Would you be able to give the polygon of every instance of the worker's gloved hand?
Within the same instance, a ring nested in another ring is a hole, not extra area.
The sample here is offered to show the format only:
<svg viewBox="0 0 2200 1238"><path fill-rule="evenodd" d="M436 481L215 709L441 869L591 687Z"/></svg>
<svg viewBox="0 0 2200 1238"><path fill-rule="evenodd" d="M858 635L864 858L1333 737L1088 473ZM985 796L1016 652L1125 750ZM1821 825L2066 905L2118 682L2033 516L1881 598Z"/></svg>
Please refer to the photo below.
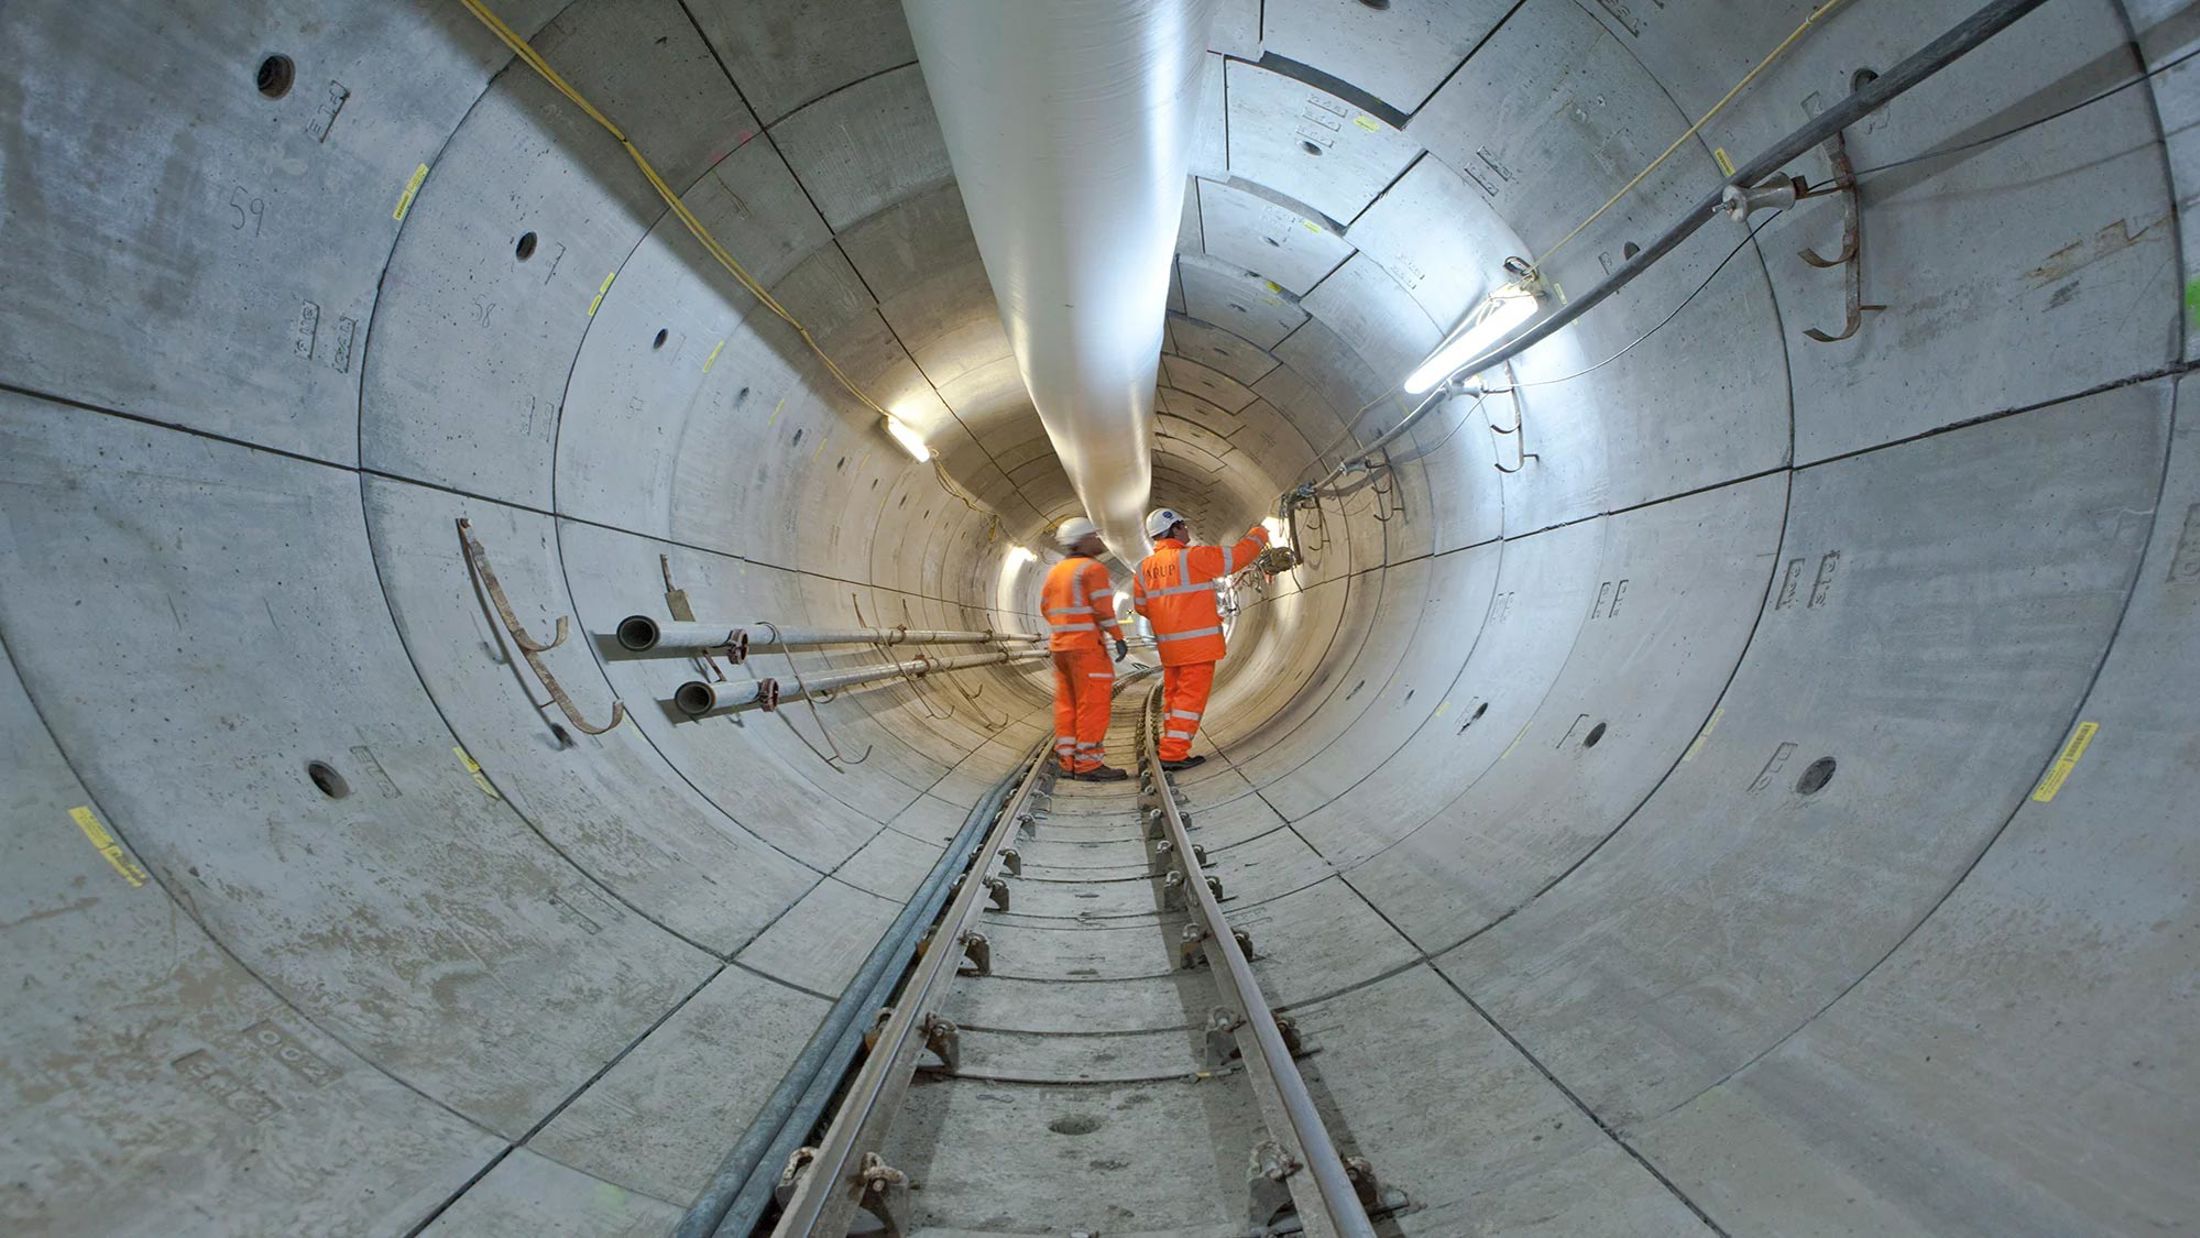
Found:
<svg viewBox="0 0 2200 1238"><path fill-rule="evenodd" d="M1128 650L1127 642L1120 638L1113 641L1114 651L1114 660L1120 662L1127 656Z"/></svg>

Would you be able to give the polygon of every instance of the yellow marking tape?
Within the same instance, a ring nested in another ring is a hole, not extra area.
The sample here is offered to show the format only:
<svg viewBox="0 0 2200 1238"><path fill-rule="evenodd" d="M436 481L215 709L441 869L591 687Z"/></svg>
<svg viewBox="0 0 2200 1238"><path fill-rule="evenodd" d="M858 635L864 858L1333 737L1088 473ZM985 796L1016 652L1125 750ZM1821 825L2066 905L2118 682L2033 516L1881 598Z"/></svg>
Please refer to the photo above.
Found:
<svg viewBox="0 0 2200 1238"><path fill-rule="evenodd" d="M1513 740L1501 754L1497 760L1501 761L1511 753L1525 735L1532 723L1532 718L1529 723L1524 724Z"/></svg>
<svg viewBox="0 0 2200 1238"><path fill-rule="evenodd" d="M1364 130L1371 132L1379 132L1382 126L1374 117L1363 114L1355 117L1354 123Z"/></svg>
<svg viewBox="0 0 2200 1238"><path fill-rule="evenodd" d="M1301 225L1308 231L1318 235L1322 234L1324 230L1321 226L1310 220L1301 219Z"/></svg>
<svg viewBox="0 0 2200 1238"><path fill-rule="evenodd" d="M1719 705L1682 757L1682 763L1692 760L1703 748L1723 716L1724 707Z"/></svg>
<svg viewBox="0 0 2200 1238"><path fill-rule="evenodd" d="M1731 177L1735 174L1736 168L1727 152L1722 148L1714 148L1713 154L1717 163L1724 175Z"/></svg>
<svg viewBox="0 0 2200 1238"><path fill-rule="evenodd" d="M404 220L418 192L429 172L429 165L423 162L414 170L404 188L393 211L392 219L400 222Z"/></svg>
<svg viewBox="0 0 2200 1238"><path fill-rule="evenodd" d="M149 879L147 872L125 851L120 843L106 828L89 806L80 806L69 809L69 815L91 844L132 888L142 887Z"/></svg>
<svg viewBox="0 0 2200 1238"><path fill-rule="evenodd" d="M1432 717L1441 717L1448 709L1448 700L1440 703L1433 713Z"/></svg>
<svg viewBox="0 0 2200 1238"><path fill-rule="evenodd" d="M493 799L501 799L501 796L486 777L481 766L462 746L454 746L453 750L463 768L467 771L484 794Z"/></svg>
<svg viewBox="0 0 2200 1238"><path fill-rule="evenodd" d="M785 396L780 398L767 422L767 428L775 424L778 416L783 408L785 401Z"/></svg>
<svg viewBox="0 0 2200 1238"><path fill-rule="evenodd" d="M721 339L708 355L702 367L703 373L708 373L725 346L726 340Z"/></svg>
<svg viewBox="0 0 2200 1238"><path fill-rule="evenodd" d="M606 275L588 309L588 316L593 319L616 276L615 270Z"/></svg>
<svg viewBox="0 0 2200 1238"><path fill-rule="evenodd" d="M2052 802L2088 748L2100 726L2093 721L2084 721L2078 724L2056 760L2031 797L2036 802L2045 803Z"/></svg>

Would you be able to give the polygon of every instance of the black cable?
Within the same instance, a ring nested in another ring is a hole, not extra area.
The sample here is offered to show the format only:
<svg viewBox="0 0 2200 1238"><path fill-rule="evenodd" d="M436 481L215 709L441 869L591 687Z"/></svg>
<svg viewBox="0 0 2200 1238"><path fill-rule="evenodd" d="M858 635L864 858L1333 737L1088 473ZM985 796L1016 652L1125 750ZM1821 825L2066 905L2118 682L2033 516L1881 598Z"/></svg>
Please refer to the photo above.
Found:
<svg viewBox="0 0 2200 1238"><path fill-rule="evenodd" d="M1696 297L1702 294L1732 260L1755 239L1759 232L1782 212L1775 210L1749 231L1735 247L1721 260L1698 286L1663 319L1610 357L1587 368L1562 377L1511 384L1505 387L1487 389L1487 394L1499 394L1527 388L1558 384L1582 377L1606 366L1626 355L1678 317Z"/></svg>
<svg viewBox="0 0 2200 1238"><path fill-rule="evenodd" d="M1857 178L1961 153L1998 142L2059 119L2169 71L2200 55L2199 47L2165 63L2158 67L2072 105L2001 132L1958 145L1933 150L1902 159L1857 170L1852 175ZM1834 187L1837 182L1829 180L1809 186L1810 192L1815 193Z"/></svg>

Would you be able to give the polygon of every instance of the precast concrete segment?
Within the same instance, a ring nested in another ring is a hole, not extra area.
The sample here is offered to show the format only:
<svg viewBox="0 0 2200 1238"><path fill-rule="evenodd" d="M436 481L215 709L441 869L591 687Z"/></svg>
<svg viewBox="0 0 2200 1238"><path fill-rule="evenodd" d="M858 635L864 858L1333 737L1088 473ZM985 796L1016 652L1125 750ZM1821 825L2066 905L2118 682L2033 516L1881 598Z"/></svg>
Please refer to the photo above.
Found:
<svg viewBox="0 0 2200 1238"><path fill-rule="evenodd" d="M1466 633L1479 633L1494 598L1502 546L1487 544L1432 559L1434 578L1427 607L1400 666L1380 703L1372 699L1351 734L1352 751L1337 753L1339 760L1297 764L1262 786L1263 796L1293 818L1303 817L1358 788L1424 728L1447 722L1454 734L1473 723L1472 713L1484 702L1465 689L1461 676L1476 641Z"/></svg>
<svg viewBox="0 0 2200 1238"><path fill-rule="evenodd" d="M0 87L0 115L6 115L10 230L36 227L46 243L9 245L0 277L20 298L0 336L0 372L12 384L332 461L355 461L358 376L382 266L400 226L392 209L477 96L503 52L461 12L443 5L393 14L362 7L332 15L310 4L247 12L217 2L119 11L89 30L67 3L10 4L0 35L21 61ZM308 73L275 102L254 88L259 45L275 37ZM521 30L538 27L557 6L534 0L507 13ZM87 128L87 115L112 122Z"/></svg>
<svg viewBox="0 0 2200 1238"><path fill-rule="evenodd" d="M1354 641L1350 661L1329 660L1335 671L1327 692L1304 717L1280 716L1281 725L1264 729L1263 743L1233 744L1232 758L1254 782L1267 783L1289 775L1296 764L1290 753L1327 747L1337 737L1353 729L1370 709L1412 704L1401 698L1417 691L1413 684L1396 685L1401 662L1422 631L1414 612L1425 612L1435 598L1434 560L1421 557L1384 572L1373 587L1361 590L1371 612L1380 611L1390 620L1378 628L1373 625L1363 638Z"/></svg>
<svg viewBox="0 0 2200 1238"><path fill-rule="evenodd" d="M656 1238L678 1220L680 1210L674 1204L599 1179L522 1147L506 1157L419 1232L426 1238L527 1238L560 1229L605 1238Z"/></svg>
<svg viewBox="0 0 2200 1238"><path fill-rule="evenodd" d="M7 662L0 661L0 803L7 826L0 852L0 976L10 993L0 1091L10 1115L0 1157L8 1178L0 1193L0 1221L13 1231L62 1235L263 1232L391 1233L415 1225L503 1145L500 1139L376 1068L229 955L167 890L177 873L114 832L120 825L72 774Z"/></svg>
<svg viewBox="0 0 2200 1238"><path fill-rule="evenodd" d="M2154 529L2116 642L2045 775L1963 881L1899 949L1826 1012L1713 1088L1643 1124L1641 1143L1688 1188L1744 1229L1768 1222L1772 1206L1812 1210L1839 1198L1874 1225L1952 1233L2041 1234L2091 1228L2136 1232L2178 1224L2200 1205L2182 1162L2189 1139L2124 1140L2122 1130L2182 1130L2200 1071L2188 1036L2192 1001L2190 942L2195 914L2185 877L2195 863L2188 785L2161 772L2191 766L2199 725L2189 691L2200 623L2200 429L2186 414L2196 391L2185 379ZM1729 1174L1708 1172L1707 1156L1731 1157L1789 1184L1775 1206L1739 1195ZM2035 1139L2010 1140L2040 1112L2056 1114ZM2055 773L2078 735L2091 733L2074 762ZM1806 1116L1841 1114L1830 1130Z"/></svg>
<svg viewBox="0 0 2200 1238"><path fill-rule="evenodd" d="M1497 760L1468 790L1380 853L1347 867L1348 878L1426 950L1441 951L1521 904L1576 864L1643 800L1684 755L1727 686L1775 577L1769 547L1776 546L1787 505L1787 478L1772 477L1602 519L1599 578L1566 658L1531 717L1509 736L1499 728L1486 733L1481 746L1506 743Z"/></svg>
<svg viewBox="0 0 2200 1238"><path fill-rule="evenodd" d="M6 590L0 620L32 698L90 789L127 829L142 861L170 872L170 888L220 942L310 1018L337 1032L374 1064L506 1138L525 1131L709 974L710 956L625 908L529 828L436 714L398 641L374 574L356 477L339 469L12 396L0 397L0 502L10 534L0 556L9 580L76 581L72 589ZM71 630L66 643L21 642L23 632ZM311 761L330 765L343 782L312 780ZM112 574L87 575L81 566L102 560ZM133 467L99 468L102 452Z"/></svg>
<svg viewBox="0 0 2200 1238"><path fill-rule="evenodd" d="M1542 898L1438 961L1440 967L1610 1121L1635 1123L1688 1100L1798 1027L1892 950L1938 904L2000 830L2060 743L2126 602L2150 523L2166 444L2170 390L2161 383L2134 387L1798 472L1776 590L1706 742L1606 846ZM1621 1072L1592 1060L1624 1006L1630 1066ZM1611 979L1594 999L1565 989L1584 967ZM1831 760L1830 781L1810 779L1812 765ZM2069 459L2090 458L2095 468L2071 475Z"/></svg>
<svg viewBox="0 0 2200 1238"><path fill-rule="evenodd" d="M1426 966L1420 964L1336 998L1295 1007L1290 1013L1308 1044L1319 1048L1301 1066L1331 1128L1349 1135L1387 1180L1406 1186L1415 1207L1395 1219L1401 1234L1439 1236L1521 1230L1588 1235L1707 1235L1713 1233L1643 1165L1610 1139L1592 1119Z"/></svg>
<svg viewBox="0 0 2200 1238"><path fill-rule="evenodd" d="M824 1017L828 1000L738 967L728 967L533 1136L527 1147L562 1164L651 1199L688 1201L709 1181L732 1135L745 1129ZM848 945L860 959L870 942ZM737 1057L745 1068L728 1071L724 1063ZM633 1121L639 1111L655 1115L650 1122Z"/></svg>
<svg viewBox="0 0 2200 1238"><path fill-rule="evenodd" d="M499 575L529 631L546 637L567 593L549 517L497 504L463 500L442 491L369 477L363 485L378 577L406 648L441 713L467 742L469 754L495 772L498 790L557 845L622 896L681 932L724 952L736 948L816 879L816 875L688 787L632 724L590 738L541 707L540 693L463 563L450 557L456 540L452 522L462 511L496 556ZM606 712L614 690L578 638L541 655L585 710ZM583 748L597 759L582 764L569 758Z"/></svg>
<svg viewBox="0 0 2200 1238"><path fill-rule="evenodd" d="M390 300L361 362L361 461L370 467L536 507L550 506L550 459L576 351L595 321L607 275L624 267L665 206L612 139L523 64L497 74L442 145L419 153L436 168L408 203L379 293ZM532 41L584 95L608 111L676 186L687 187L711 168L687 201L707 222L726 212L708 194L730 181L772 207L781 234L820 244L823 224L795 213L802 200L782 168L775 168L783 197L762 189L761 147L720 163L706 144L712 134L754 131L756 124L674 3L652 0L633 5L570 5ZM727 238L769 284L789 263L745 234ZM451 408L473 408L477 415L453 422ZM498 5L501 16L517 23L516 6ZM330 124L330 142L347 137Z"/></svg>
<svg viewBox="0 0 2200 1238"><path fill-rule="evenodd" d="M1084 507L1119 557L1136 558L1148 544L1141 522L1150 494L1151 418L1170 263L1194 137L1214 0L1147 6L980 5L904 0L924 77L1025 385Z"/></svg>

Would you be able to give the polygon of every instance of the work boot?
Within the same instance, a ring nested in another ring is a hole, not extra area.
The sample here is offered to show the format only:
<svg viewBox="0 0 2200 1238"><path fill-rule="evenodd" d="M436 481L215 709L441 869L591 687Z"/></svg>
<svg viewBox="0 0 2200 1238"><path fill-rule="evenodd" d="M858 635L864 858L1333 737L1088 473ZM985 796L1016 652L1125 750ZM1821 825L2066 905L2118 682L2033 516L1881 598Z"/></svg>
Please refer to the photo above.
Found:
<svg viewBox="0 0 2200 1238"><path fill-rule="evenodd" d="M1093 769L1072 774L1073 780L1096 782L1111 782L1127 780L1129 775L1124 769L1102 765Z"/></svg>
<svg viewBox="0 0 2200 1238"><path fill-rule="evenodd" d="M1174 772L1192 768L1202 765L1206 759L1203 755L1191 755L1179 760L1162 762L1162 767L1165 771Z"/></svg>

